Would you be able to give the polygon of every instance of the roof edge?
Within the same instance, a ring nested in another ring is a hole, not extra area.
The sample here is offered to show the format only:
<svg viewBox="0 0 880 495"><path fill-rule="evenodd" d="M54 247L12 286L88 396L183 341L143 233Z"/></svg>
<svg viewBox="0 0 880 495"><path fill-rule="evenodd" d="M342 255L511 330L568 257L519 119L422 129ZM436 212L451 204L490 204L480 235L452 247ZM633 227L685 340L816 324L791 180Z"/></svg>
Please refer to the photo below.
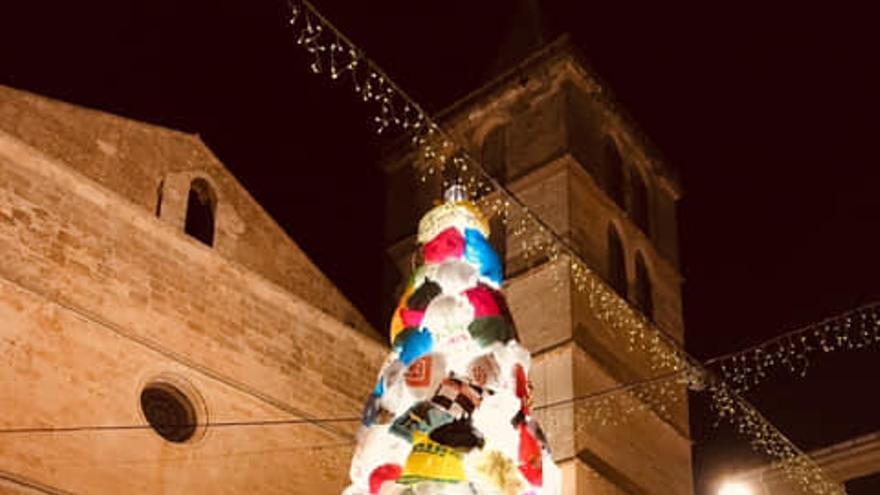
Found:
<svg viewBox="0 0 880 495"><path fill-rule="evenodd" d="M188 139L195 137L199 137L197 133L177 129L146 121L122 115L113 111L80 104L52 95L47 95L16 87L5 84L0 84L0 90L7 90L23 98L27 98L69 108L76 111L97 114L110 120L123 124L142 128L148 131L156 134Z"/></svg>

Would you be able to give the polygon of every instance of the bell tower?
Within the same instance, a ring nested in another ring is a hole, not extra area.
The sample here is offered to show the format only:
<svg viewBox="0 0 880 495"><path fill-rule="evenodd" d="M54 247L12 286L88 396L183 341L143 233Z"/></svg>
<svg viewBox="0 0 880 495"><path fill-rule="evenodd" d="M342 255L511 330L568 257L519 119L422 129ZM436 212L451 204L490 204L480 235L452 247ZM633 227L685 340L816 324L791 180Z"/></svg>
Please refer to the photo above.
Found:
<svg viewBox="0 0 880 495"><path fill-rule="evenodd" d="M682 342L684 337L675 206L682 193L674 173L661 163L637 130L612 101L565 36L529 56L516 67L454 104L443 113L440 124L492 175L562 238L614 292L619 304L636 309L647 321ZM646 354L633 349L624 329L610 328L606 321L597 317L588 292L580 289L566 255L538 259L523 250L515 212L504 230L496 218L492 242L504 255L507 284L504 289L523 343L532 354L532 375L536 410L541 410L555 459L563 471L565 494L693 494L687 396L685 386L674 384L667 392L672 400L662 406L634 395L628 400L640 406L618 411L611 425L590 412L596 403L582 398L658 375ZM391 261L389 290L408 276L417 220L440 195L441 180L435 176L424 185L414 167L412 150L386 155L387 197L386 231Z"/></svg>

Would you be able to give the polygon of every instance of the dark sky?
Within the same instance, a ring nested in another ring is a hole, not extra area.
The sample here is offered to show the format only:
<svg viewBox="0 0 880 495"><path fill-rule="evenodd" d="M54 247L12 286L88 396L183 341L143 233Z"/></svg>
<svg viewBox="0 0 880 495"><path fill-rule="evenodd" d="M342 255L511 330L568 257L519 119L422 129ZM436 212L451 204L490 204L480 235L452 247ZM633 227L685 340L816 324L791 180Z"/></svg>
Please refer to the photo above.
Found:
<svg viewBox="0 0 880 495"><path fill-rule="evenodd" d="M442 109L542 42L567 31L602 78L682 178L686 195L680 209L688 348L701 359L732 351L880 296L880 205L877 136L880 37L871 12L843 1L812 8L805 2L692 2L540 2L538 6L524 1L364 2L317 0L317 6L431 111ZM5 6L0 25L0 83L142 120L201 134L228 167L377 326L384 328L383 302L393 295L381 293L383 192L377 162L379 139L369 131L368 116L349 90L307 72L307 61L287 30L284 1L177 0L17 2L14 11ZM779 377L749 396L799 444L811 448L880 428L878 352L874 349L820 357L805 380ZM703 464L724 456L723 432L697 426L695 436Z"/></svg>

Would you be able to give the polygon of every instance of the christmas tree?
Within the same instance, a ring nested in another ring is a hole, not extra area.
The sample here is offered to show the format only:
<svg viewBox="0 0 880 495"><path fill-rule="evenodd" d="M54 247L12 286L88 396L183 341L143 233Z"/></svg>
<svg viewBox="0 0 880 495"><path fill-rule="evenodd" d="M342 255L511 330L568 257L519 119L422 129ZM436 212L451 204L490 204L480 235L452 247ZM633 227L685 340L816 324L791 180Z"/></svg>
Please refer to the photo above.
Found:
<svg viewBox="0 0 880 495"><path fill-rule="evenodd" d="M530 411L529 354L520 344L501 289L503 278L502 262L489 243L489 225L475 204L465 199L461 186L453 186L447 193L445 202L429 211L419 222L418 239L422 261L411 277L392 318L390 333L392 351L381 369L377 383L364 408L363 423L350 471L352 484L345 490L344 495L436 495L479 494L531 495L560 493L559 472L552 460L545 437Z"/></svg>

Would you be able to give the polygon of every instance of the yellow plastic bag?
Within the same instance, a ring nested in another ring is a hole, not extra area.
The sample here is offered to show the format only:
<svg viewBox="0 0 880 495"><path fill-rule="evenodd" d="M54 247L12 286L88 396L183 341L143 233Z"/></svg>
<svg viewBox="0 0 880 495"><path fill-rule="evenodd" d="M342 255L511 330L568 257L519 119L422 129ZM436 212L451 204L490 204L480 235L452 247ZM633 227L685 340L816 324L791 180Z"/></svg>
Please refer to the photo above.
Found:
<svg viewBox="0 0 880 495"><path fill-rule="evenodd" d="M433 441L424 433L416 430L413 434L413 447L404 467L402 474L397 483L412 484L424 481L460 482L466 481L463 463L462 454L453 449Z"/></svg>

